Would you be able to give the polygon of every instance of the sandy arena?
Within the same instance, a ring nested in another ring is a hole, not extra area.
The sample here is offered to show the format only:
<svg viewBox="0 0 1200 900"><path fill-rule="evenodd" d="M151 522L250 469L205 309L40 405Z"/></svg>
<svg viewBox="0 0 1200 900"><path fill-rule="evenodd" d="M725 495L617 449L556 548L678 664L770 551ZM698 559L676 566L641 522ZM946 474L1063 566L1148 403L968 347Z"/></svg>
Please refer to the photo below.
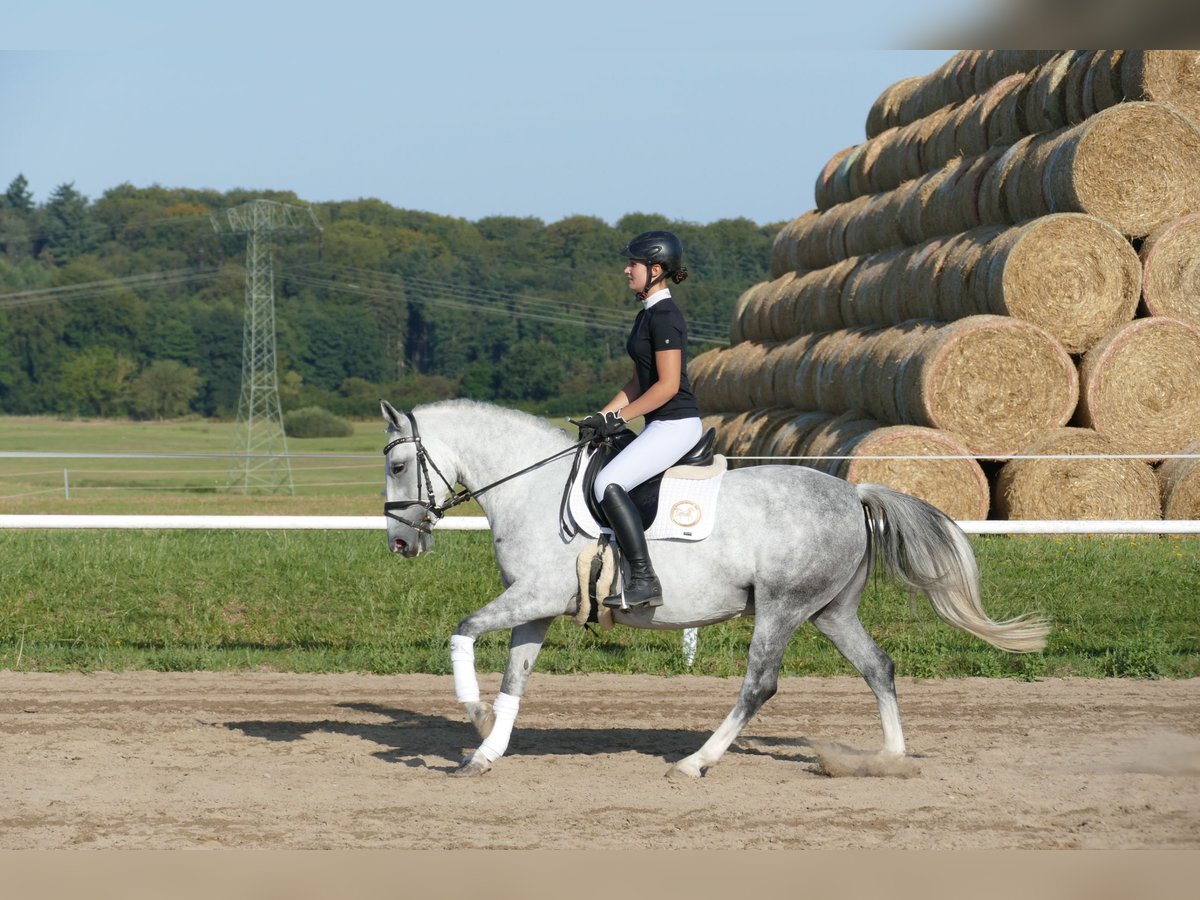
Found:
<svg viewBox="0 0 1200 900"><path fill-rule="evenodd" d="M1200 848L1200 681L1080 680L902 680L898 685L910 756L900 766L878 767L869 756L882 740L874 700L859 678L790 678L724 759L701 780L664 776L670 764L696 749L729 710L740 682L733 678L534 675L508 754L482 779L447 777L475 736L454 701L450 677L185 673L31 674L0 672L0 762L3 772L0 848L753 848ZM480 678L486 694L498 689L498 675Z"/></svg>

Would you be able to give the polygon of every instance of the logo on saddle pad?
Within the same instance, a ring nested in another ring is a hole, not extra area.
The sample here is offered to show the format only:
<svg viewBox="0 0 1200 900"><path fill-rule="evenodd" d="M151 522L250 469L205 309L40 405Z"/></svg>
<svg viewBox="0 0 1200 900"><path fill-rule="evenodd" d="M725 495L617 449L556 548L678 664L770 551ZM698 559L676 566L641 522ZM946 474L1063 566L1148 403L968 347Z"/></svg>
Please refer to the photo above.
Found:
<svg viewBox="0 0 1200 900"><path fill-rule="evenodd" d="M726 457L715 454L712 464L704 466L683 465L671 467L664 473L659 487L657 509L653 522L646 530L647 540L701 541L709 536L715 524L717 500L721 482L727 469ZM590 537L597 537L604 531L591 512L584 493L586 479L579 476L571 486L567 510L574 530ZM571 535L565 527L562 532L565 539Z"/></svg>

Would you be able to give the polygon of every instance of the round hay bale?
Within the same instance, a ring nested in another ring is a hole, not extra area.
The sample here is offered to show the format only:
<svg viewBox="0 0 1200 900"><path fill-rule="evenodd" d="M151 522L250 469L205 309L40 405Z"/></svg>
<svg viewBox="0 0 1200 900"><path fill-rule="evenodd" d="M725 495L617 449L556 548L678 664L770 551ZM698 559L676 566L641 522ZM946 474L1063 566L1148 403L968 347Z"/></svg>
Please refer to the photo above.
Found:
<svg viewBox="0 0 1200 900"><path fill-rule="evenodd" d="M723 389L729 381L720 375L722 369L731 359L731 348L718 348L706 352L688 363L689 378L698 403L704 409L711 412L726 411L733 408L728 398L723 395Z"/></svg>
<svg viewBox="0 0 1200 900"><path fill-rule="evenodd" d="M1101 458L1010 459L1000 469L996 479L994 506L999 516L1006 519L1045 520L1102 519L1138 520L1157 519L1161 517L1158 485L1151 465L1144 460ZM1041 436L1021 451L1020 456L1064 456L1077 454L1087 456L1121 453L1120 449L1110 440L1090 429L1060 428Z"/></svg>
<svg viewBox="0 0 1200 900"><path fill-rule="evenodd" d="M898 112L901 104L921 86L923 76L913 76L901 80L891 85L882 92L869 109L866 125L867 138L873 137L888 128L902 123L898 121Z"/></svg>
<svg viewBox="0 0 1200 900"><path fill-rule="evenodd" d="M987 121L1002 95L997 93L993 87L985 93L965 101L963 114L957 119L955 145L956 150L969 157L979 156L991 146L987 137Z"/></svg>
<svg viewBox="0 0 1200 900"><path fill-rule="evenodd" d="M1200 131L1188 118L1170 107L1150 102L1122 103L1099 113L1064 133L1046 164L1042 188L1052 211L1076 211L1090 213L1111 223L1127 236L1145 236L1166 222L1200 209Z"/></svg>
<svg viewBox="0 0 1200 900"><path fill-rule="evenodd" d="M870 244L866 228L872 212L872 204L878 203L878 196L864 195L840 205L825 215L833 217L828 250L830 264L844 258L856 256L878 249Z"/></svg>
<svg viewBox="0 0 1200 900"><path fill-rule="evenodd" d="M959 437L944 431L909 425L881 426L876 423L876 427L853 438L839 449L847 457L838 473L850 482L881 484L925 500L955 520L984 520L988 516L990 497L989 485L982 468ZM882 459L866 457L956 457L948 459Z"/></svg>
<svg viewBox="0 0 1200 900"><path fill-rule="evenodd" d="M1175 520L1200 520L1200 441L1183 449L1182 453L1194 455L1194 458L1186 459L1181 458L1164 460L1156 471L1161 491L1163 518Z"/></svg>
<svg viewBox="0 0 1200 900"><path fill-rule="evenodd" d="M905 262L897 293L898 316L896 320L901 322L909 319L932 318L936 294L936 280L946 258L946 251L954 236L939 236L920 243L912 248Z"/></svg>
<svg viewBox="0 0 1200 900"><path fill-rule="evenodd" d="M933 215L929 211L932 204L932 198L938 187L953 171L953 164L948 164L940 168L908 183L899 189L905 191L898 223L900 232L906 244L916 244L943 232L926 230L933 225ZM930 220L927 226L926 219Z"/></svg>
<svg viewBox="0 0 1200 900"><path fill-rule="evenodd" d="M783 226L776 234L772 242L769 257L769 274L771 278L776 278L781 276L792 269L791 258L794 239L791 232L795 219Z"/></svg>
<svg viewBox="0 0 1200 900"><path fill-rule="evenodd" d="M767 410L761 408L743 412L735 416L727 425L726 454L729 458L729 465L733 467L750 464L742 461L741 457L749 455L752 446L759 432L765 423Z"/></svg>
<svg viewBox="0 0 1200 900"><path fill-rule="evenodd" d="M952 149L948 155L943 155L942 147L947 143L944 134L948 128L951 133L951 143L953 132L953 117L957 107L947 106L919 120L915 124L919 125L918 136L918 156L922 173L934 170L940 167L954 154Z"/></svg>
<svg viewBox="0 0 1200 900"><path fill-rule="evenodd" d="M1141 284L1141 264L1128 241L1113 227L1096 218L1078 213L1059 213L1045 216L1000 233L988 246L978 282L985 295L983 311L1019 318L1047 330L1069 353L1080 354L1135 315Z"/></svg>
<svg viewBox="0 0 1200 900"><path fill-rule="evenodd" d="M707 408L715 410L736 410L753 408L761 404L753 403L754 377L766 359L769 347L763 343L747 341L727 349L725 356L721 359L714 372L711 381L713 392L712 402L706 404Z"/></svg>
<svg viewBox="0 0 1200 900"><path fill-rule="evenodd" d="M890 421L898 421L900 416L896 393L898 374L907 360L911 359L914 345L913 330L905 325L877 330L868 339L864 353L864 366L863 395L867 399L864 405Z"/></svg>
<svg viewBox="0 0 1200 900"><path fill-rule="evenodd" d="M964 219L962 206L959 201L960 184L969 176L975 158L956 157L946 164L946 175L928 199L926 207L922 211L921 225L927 238L943 234L955 234L963 232L972 226Z"/></svg>
<svg viewBox="0 0 1200 900"><path fill-rule="evenodd" d="M1149 315L1172 317L1200 327L1200 212L1163 224L1146 238L1139 251L1143 266L1142 297Z"/></svg>
<svg viewBox="0 0 1200 900"><path fill-rule="evenodd" d="M899 227L899 215L904 199L901 193L896 191L888 191L874 196L867 209L858 238L861 247L871 247L871 252L904 246L905 241ZM852 249L849 234L847 234L847 250Z"/></svg>
<svg viewBox="0 0 1200 900"><path fill-rule="evenodd" d="M707 384L722 352L722 348L715 348L703 352L687 361L687 374L694 393L698 396L707 390Z"/></svg>
<svg viewBox="0 0 1200 900"><path fill-rule="evenodd" d="M787 258L789 271L806 271L819 266L806 265L802 259L801 250L801 241L815 229L817 223L823 214L814 209L806 212L791 222L788 229L791 240L788 250L789 254Z"/></svg>
<svg viewBox="0 0 1200 900"><path fill-rule="evenodd" d="M1020 159L1005 181L1006 200L1009 214L1018 222L1048 214L1052 210L1044 190L1043 175L1046 163L1057 147L1055 140L1060 132L1050 134L1039 134L1031 136Z"/></svg>
<svg viewBox="0 0 1200 900"><path fill-rule="evenodd" d="M955 207L957 220L963 224L965 229L973 229L985 223L982 218L980 208L980 195L983 181L987 174L1002 156L1003 150L994 148L972 158L966 169L955 183L951 201Z"/></svg>
<svg viewBox="0 0 1200 900"><path fill-rule="evenodd" d="M778 407L768 407L763 409L763 414L750 427L751 435L744 456L759 457L769 456L776 434L795 417L797 411ZM755 465L770 464L771 460L754 459L745 461Z"/></svg>
<svg viewBox="0 0 1200 900"><path fill-rule="evenodd" d="M769 282L763 282L751 286L740 295L736 301L731 315L730 328L730 341L732 346L748 339L746 326L747 320L754 317L754 310L757 304L761 302L761 296L765 291Z"/></svg>
<svg viewBox="0 0 1200 900"><path fill-rule="evenodd" d="M822 213L812 210L795 219L788 228L792 243L789 260L793 269L812 270L822 268L829 264L826 246L828 223L831 219L833 211Z"/></svg>
<svg viewBox="0 0 1200 900"><path fill-rule="evenodd" d="M922 173L919 157L919 132L921 121L890 130L880 149L880 153L869 173L869 192L874 193L889 191L903 182Z"/></svg>
<svg viewBox="0 0 1200 900"><path fill-rule="evenodd" d="M971 112L973 98L955 106L949 108L949 113L945 121L939 129L934 141L935 166L943 164L952 159L965 155L965 151L959 146L959 131L964 128L966 122Z"/></svg>
<svg viewBox="0 0 1200 900"><path fill-rule="evenodd" d="M1101 51L1094 56L1085 79L1083 104L1085 116L1089 117L1124 100L1121 71L1123 67L1124 50L1120 50Z"/></svg>
<svg viewBox="0 0 1200 900"><path fill-rule="evenodd" d="M760 317L763 330L762 340L777 341L785 340L794 334L794 311L793 304L794 292L792 288L798 276L794 271L768 283Z"/></svg>
<svg viewBox="0 0 1200 900"><path fill-rule="evenodd" d="M1035 434L1066 424L1076 407L1079 395L1078 375L1070 356L1046 331L1032 324L1008 317L983 315L967 317L939 328L923 341L912 377L906 379L904 400L907 423L924 425L961 434L974 454L985 457L1006 456L1027 445Z"/></svg>
<svg viewBox="0 0 1200 900"><path fill-rule="evenodd" d="M1066 124L1073 125L1080 123L1090 114L1085 111L1084 102L1086 78L1096 56L1101 51L1085 51L1077 54L1072 61L1064 86L1064 109L1066 117Z"/></svg>
<svg viewBox="0 0 1200 900"><path fill-rule="evenodd" d="M872 252L878 248L872 243L871 226L876 217L876 209L884 195L868 195L857 199L861 204L862 209L847 221L844 233L845 247L846 254L851 257L860 256Z"/></svg>
<svg viewBox="0 0 1200 900"><path fill-rule="evenodd" d="M861 260L855 257L807 274L792 284L797 294L794 301L794 316L795 334L832 331L844 327L840 312L840 299L845 281Z"/></svg>
<svg viewBox="0 0 1200 900"><path fill-rule="evenodd" d="M775 397L776 364L783 344L764 341L762 345L765 352L757 361L753 368L746 373L745 378L746 401L739 405L748 408L753 408L784 405Z"/></svg>
<svg viewBox="0 0 1200 900"><path fill-rule="evenodd" d="M775 457L794 457L789 459L778 458L771 461L777 464L804 465L805 461L796 457L802 456L810 434L832 418L826 413L813 411L796 413L793 409L794 415L786 421L774 432L768 445L764 447L763 455Z"/></svg>
<svg viewBox="0 0 1200 900"><path fill-rule="evenodd" d="M840 304L840 317L844 327L875 325L888 323L882 308L887 299L886 294L887 275L890 268L903 253L901 249L893 249L861 257L859 265L855 267L844 283Z"/></svg>
<svg viewBox="0 0 1200 900"><path fill-rule="evenodd" d="M1064 127L1067 123L1065 92L1071 66L1083 51L1069 51L1052 58L1037 69L1031 92L1030 100L1026 107L1027 122L1031 133L1047 132Z"/></svg>
<svg viewBox="0 0 1200 900"><path fill-rule="evenodd" d="M844 194L844 190L835 188L835 182L840 168L846 157L857 151L857 144L842 149L833 155L827 162L817 177L814 190L814 197L817 210L824 211L841 201L836 198Z"/></svg>
<svg viewBox="0 0 1200 900"><path fill-rule="evenodd" d="M1017 116L1017 110L1022 101L1022 91L1028 88L1028 83L1025 75L1015 74L1004 79L996 84L992 90L997 93L997 102L986 122L986 138L989 147L1000 147L1010 145L1026 134Z"/></svg>
<svg viewBox="0 0 1200 900"><path fill-rule="evenodd" d="M849 373L850 368L860 351L864 338L864 329L851 328L826 336L821 354L821 360L817 373L816 409L839 414L857 404L858 394Z"/></svg>
<svg viewBox="0 0 1200 900"><path fill-rule="evenodd" d="M1120 79L1124 97L1129 100L1158 101L1174 107L1195 122L1200 122L1200 50L1125 50L1120 62Z"/></svg>
<svg viewBox="0 0 1200 900"><path fill-rule="evenodd" d="M869 383L877 386L868 395L866 409L878 420L891 424L913 424L910 412L907 408L907 396L910 392L909 385L919 374L921 352L930 336L935 334L941 324L925 319L913 319L888 329L882 329L872 337L872 365L869 371Z"/></svg>
<svg viewBox="0 0 1200 900"><path fill-rule="evenodd" d="M790 373L790 379L777 379L776 384L785 384L785 389L780 395L787 398L788 405L796 409L807 411L817 410L817 371L819 367L819 356L817 351L828 334L803 335L788 342L788 348L781 359L779 366L786 366L786 373Z"/></svg>
<svg viewBox="0 0 1200 900"><path fill-rule="evenodd" d="M1080 367L1080 397L1078 423L1090 427L1114 441L1124 452L1150 454L1174 454L1195 441L1200 429L1200 327L1167 317L1146 317L1123 325L1095 345L1085 356Z"/></svg>
<svg viewBox="0 0 1200 900"><path fill-rule="evenodd" d="M829 474L837 474L843 463L842 457L842 447L852 439L877 427L879 423L860 410L851 410L828 419L810 433L801 454L807 458L804 464Z"/></svg>
<svg viewBox="0 0 1200 900"><path fill-rule="evenodd" d="M983 174L978 191L978 204L979 220L981 224L1011 224L1016 221L1008 205L1008 179L1033 139L1032 135L1020 139L1007 148L996 162Z"/></svg>
<svg viewBox="0 0 1200 900"><path fill-rule="evenodd" d="M976 287L976 270L994 240L1006 230L1001 226L985 226L964 232L948 245L944 264L935 282L933 318L947 322L978 314L990 312Z"/></svg>
<svg viewBox="0 0 1200 900"><path fill-rule="evenodd" d="M898 129L893 126L862 144L848 168L848 183L851 195L855 197L870 193L871 173L878 161L881 153Z"/></svg>
<svg viewBox="0 0 1200 900"><path fill-rule="evenodd" d="M933 282L932 305L929 316L938 322L949 322L963 317L962 308L967 286L967 273L982 252L971 234L965 232L950 237L944 246L942 263Z"/></svg>

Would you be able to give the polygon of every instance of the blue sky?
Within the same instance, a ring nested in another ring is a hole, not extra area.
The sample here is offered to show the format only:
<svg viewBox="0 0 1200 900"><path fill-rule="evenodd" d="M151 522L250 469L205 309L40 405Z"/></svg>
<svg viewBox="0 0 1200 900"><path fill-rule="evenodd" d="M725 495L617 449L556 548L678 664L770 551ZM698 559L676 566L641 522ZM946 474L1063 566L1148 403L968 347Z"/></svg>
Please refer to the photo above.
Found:
<svg viewBox="0 0 1200 900"><path fill-rule="evenodd" d="M218 189L287 189L312 202L376 197L396 206L476 219L497 213L554 220L577 213L614 221L627 212L656 212L695 223L742 216L763 224L792 218L812 207L812 185L821 166L838 149L863 140L867 109L883 89L901 78L934 70L952 50L888 50L918 42L923 28L961 5L932 0L902 5L871 0L846 5L775 2L456 3L302 2L283 3L51 2L9 5L0 45L0 188L22 172L40 203L60 183L70 181L92 199L121 182Z"/></svg>

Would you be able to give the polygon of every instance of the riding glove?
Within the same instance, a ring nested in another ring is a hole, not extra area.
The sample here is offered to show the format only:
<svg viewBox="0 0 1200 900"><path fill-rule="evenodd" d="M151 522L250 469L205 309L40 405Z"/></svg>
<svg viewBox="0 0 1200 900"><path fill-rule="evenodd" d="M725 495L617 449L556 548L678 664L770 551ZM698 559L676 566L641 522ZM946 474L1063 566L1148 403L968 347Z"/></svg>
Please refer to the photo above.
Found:
<svg viewBox="0 0 1200 900"><path fill-rule="evenodd" d="M581 440L593 441L614 436L626 428L626 422L615 412L604 413L597 412L587 416L579 423L580 435Z"/></svg>

